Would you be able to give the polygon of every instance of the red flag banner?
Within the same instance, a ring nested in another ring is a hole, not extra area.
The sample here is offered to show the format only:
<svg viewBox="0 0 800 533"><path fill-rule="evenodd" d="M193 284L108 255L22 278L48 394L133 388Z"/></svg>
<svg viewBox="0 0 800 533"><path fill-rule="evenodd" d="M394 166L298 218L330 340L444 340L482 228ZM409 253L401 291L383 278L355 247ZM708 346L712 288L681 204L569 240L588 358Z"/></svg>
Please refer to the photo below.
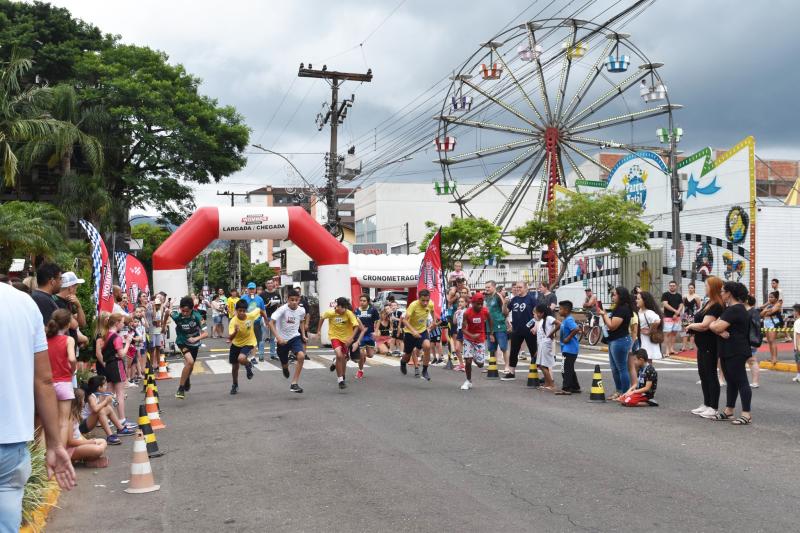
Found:
<svg viewBox="0 0 800 533"><path fill-rule="evenodd" d="M143 292L149 296L150 292L149 282L145 268L139 260L133 255L127 254L125 268L126 289L128 294L129 300L134 307L138 301L139 295Z"/></svg>
<svg viewBox="0 0 800 533"><path fill-rule="evenodd" d="M432 238L427 247L420 268L419 278L417 288L417 295L421 289L427 289L435 306L436 316L441 317L445 306L443 302L446 296L441 257L441 227Z"/></svg>

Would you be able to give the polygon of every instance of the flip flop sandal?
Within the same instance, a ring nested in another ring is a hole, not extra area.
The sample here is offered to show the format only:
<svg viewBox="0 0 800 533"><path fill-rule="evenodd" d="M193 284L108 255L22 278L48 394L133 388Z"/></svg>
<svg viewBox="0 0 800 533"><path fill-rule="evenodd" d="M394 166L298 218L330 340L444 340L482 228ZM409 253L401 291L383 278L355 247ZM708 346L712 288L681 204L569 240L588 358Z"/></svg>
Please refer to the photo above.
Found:
<svg viewBox="0 0 800 533"><path fill-rule="evenodd" d="M724 411L720 411L710 420L721 421L727 420L731 419L733 415L729 415L723 412Z"/></svg>
<svg viewBox="0 0 800 533"><path fill-rule="evenodd" d="M553 393L556 395L571 395L572 393L568 391L560 390Z"/></svg>
<svg viewBox="0 0 800 533"><path fill-rule="evenodd" d="M749 425L752 421L751 417L740 416L737 418L732 420L730 424L737 425Z"/></svg>

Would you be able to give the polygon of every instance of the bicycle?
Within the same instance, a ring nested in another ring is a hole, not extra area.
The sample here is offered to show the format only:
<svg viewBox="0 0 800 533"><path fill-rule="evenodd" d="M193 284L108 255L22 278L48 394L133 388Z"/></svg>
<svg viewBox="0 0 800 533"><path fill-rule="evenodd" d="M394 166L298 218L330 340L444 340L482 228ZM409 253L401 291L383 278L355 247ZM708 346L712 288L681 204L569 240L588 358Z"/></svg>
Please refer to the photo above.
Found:
<svg viewBox="0 0 800 533"><path fill-rule="evenodd" d="M584 310L584 312L588 317L586 321L578 322L578 324L581 328L581 333L579 336L579 342L586 340L589 345L594 346L598 344L602 337L602 330L600 326L600 317L594 311L588 310Z"/></svg>

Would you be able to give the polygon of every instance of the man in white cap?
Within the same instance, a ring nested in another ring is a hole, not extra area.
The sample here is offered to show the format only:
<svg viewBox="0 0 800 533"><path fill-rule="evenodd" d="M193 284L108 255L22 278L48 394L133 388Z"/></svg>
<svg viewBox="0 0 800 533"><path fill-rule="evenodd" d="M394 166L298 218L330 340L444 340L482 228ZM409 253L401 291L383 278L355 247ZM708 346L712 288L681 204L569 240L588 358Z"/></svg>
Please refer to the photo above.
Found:
<svg viewBox="0 0 800 533"><path fill-rule="evenodd" d="M78 345L82 345L88 342L88 338L81 333L79 328L86 327L86 320L85 313L77 296L77 290L79 285L84 284L86 280L79 278L72 270L61 274L61 290L54 296L54 300L58 308L69 310L72 314L75 321L71 324L69 333L75 340Z"/></svg>

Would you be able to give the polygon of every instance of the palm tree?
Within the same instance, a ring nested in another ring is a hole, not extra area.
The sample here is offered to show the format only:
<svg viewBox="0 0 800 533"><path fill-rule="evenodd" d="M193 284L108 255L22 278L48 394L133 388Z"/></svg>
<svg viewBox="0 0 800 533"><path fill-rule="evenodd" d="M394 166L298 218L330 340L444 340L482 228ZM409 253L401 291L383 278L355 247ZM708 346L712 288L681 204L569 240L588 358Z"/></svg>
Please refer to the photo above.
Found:
<svg viewBox="0 0 800 533"><path fill-rule="evenodd" d="M32 141L48 140L64 125L44 112L49 89L36 86L23 89L20 82L21 77L32 67L31 59L21 58L15 49L9 61L0 65L0 162L2 166L3 181L7 186L14 187L19 169L19 162L16 152L19 146Z"/></svg>
<svg viewBox="0 0 800 533"><path fill-rule="evenodd" d="M7 267L11 259L15 257L29 257L35 255L43 255L52 258L64 245L64 236L66 228L65 217L56 207L45 203L12 201L0 205L0 266Z"/></svg>

